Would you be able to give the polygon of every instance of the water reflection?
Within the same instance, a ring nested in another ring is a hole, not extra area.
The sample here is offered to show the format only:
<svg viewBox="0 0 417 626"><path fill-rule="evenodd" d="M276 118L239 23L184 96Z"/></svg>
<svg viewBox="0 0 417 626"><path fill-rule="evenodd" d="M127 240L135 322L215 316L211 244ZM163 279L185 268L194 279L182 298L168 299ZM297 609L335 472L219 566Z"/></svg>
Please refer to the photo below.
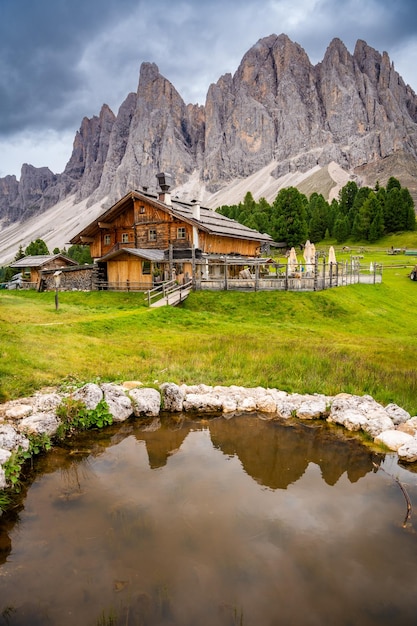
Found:
<svg viewBox="0 0 417 626"><path fill-rule="evenodd" d="M395 456L378 457L354 440L345 440L326 424L275 423L248 416L233 419L193 420L182 416L172 419L128 422L92 436L83 434L39 460L33 483L29 485L16 520L0 519L5 540L4 563L0 570L0 624L24 625L119 624L202 626L321 624L412 624L417 611L417 585L414 573L417 554L417 542L412 527L403 530L404 497L389 474L401 472L413 502L417 496L414 475L398 467ZM376 473L373 462L382 463L386 471Z"/></svg>
<svg viewBox="0 0 417 626"><path fill-rule="evenodd" d="M351 482L355 482L374 469L373 464L377 459L355 440L348 440L347 436L338 437L334 430L330 431L324 424L317 423L307 424L297 421L282 423L270 423L247 416L244 429L238 420L231 420L226 432L220 421L213 422L210 427L211 437L214 445L228 455L237 455L247 473L259 483L273 489L284 489L301 478L310 463L316 463L321 469L322 477L328 485L334 485L345 471Z"/></svg>

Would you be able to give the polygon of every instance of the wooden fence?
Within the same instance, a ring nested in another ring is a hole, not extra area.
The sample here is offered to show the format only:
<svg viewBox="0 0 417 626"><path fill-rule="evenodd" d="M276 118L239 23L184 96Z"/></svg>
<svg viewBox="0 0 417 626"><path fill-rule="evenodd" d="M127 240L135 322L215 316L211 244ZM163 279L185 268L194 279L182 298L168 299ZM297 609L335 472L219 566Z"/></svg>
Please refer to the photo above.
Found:
<svg viewBox="0 0 417 626"><path fill-rule="evenodd" d="M230 272L230 264L223 262L215 268L212 265L210 274L205 277L201 272L197 272L194 288L198 290L229 290L252 291L316 291L359 283L374 284L382 282L382 266L375 264L365 267L356 262L326 263L324 260L310 266L303 266L300 271L292 271L288 264L269 264L268 272L262 271L262 267L258 263L246 271L246 277L238 276L232 276Z"/></svg>

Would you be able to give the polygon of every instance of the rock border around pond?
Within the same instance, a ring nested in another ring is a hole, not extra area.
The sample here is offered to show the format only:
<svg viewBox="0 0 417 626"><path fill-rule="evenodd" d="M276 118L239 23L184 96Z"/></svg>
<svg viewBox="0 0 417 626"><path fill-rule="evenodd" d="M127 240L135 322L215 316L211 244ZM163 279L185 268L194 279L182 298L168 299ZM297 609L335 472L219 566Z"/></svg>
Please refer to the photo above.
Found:
<svg viewBox="0 0 417 626"><path fill-rule="evenodd" d="M38 435L55 436L61 423L57 413L64 398L70 398L82 402L88 410L95 409L104 399L115 422L122 422L133 416L140 418L158 417L161 411L180 413L223 414L227 419L236 414L256 412L263 414L267 419L296 417L303 420L325 419L329 422L340 425L349 431L364 431L375 443L385 445L389 450L396 451L401 461L412 463L417 461L417 416L411 417L409 413L396 404L382 405L368 395L360 396L345 393L329 396L318 394L307 394L289 393L275 389L255 388L246 388L238 386L178 385L174 383L162 383L159 388L145 387L138 382L132 381L121 384L109 383L88 383L71 393L64 393L56 390L39 392L29 397L10 401L0 405L0 489L6 489L8 485L3 467L15 451L29 449L31 436Z"/></svg>

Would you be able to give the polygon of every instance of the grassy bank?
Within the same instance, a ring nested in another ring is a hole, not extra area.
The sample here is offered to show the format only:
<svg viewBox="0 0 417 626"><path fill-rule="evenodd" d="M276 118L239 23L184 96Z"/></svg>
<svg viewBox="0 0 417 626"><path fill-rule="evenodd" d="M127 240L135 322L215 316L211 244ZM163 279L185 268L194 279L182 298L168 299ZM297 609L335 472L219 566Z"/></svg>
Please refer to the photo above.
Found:
<svg viewBox="0 0 417 626"><path fill-rule="evenodd" d="M201 292L192 294L180 308L146 309L142 294L105 293L60 293L59 310L55 310L54 293L18 292L0 291L0 401L26 395L42 387L71 381L136 379L147 385L156 381L274 387L293 392L318 392L331 395L343 391L360 394L369 393L382 403L395 402L417 415L417 321L416 316L417 284L407 278L413 258L387 256L385 251L371 250L365 253L363 263L376 260L385 264L383 284L342 287L315 293L263 292L259 293Z"/></svg>

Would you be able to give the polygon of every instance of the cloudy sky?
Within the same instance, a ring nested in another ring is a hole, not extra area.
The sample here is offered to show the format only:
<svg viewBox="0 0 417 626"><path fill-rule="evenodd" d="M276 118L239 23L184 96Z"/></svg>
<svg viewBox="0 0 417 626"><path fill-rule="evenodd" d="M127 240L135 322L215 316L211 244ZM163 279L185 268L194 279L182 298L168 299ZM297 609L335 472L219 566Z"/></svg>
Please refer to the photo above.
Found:
<svg viewBox="0 0 417 626"><path fill-rule="evenodd" d="M37 0L0 0L0 177L13 174L20 178L21 165L26 162L38 167L47 166L56 173L62 172L71 154L73 138L83 118L98 114L103 103L107 103L115 113L128 93L137 89L140 64L144 61L156 62L161 72L175 87L186 102L204 104L208 86L226 72L235 72L245 52L261 38L273 34L284 33L303 47L314 64L320 61L333 37L339 37L352 53L357 39L362 39L380 52L387 51L398 72L417 93L417 20L415 0Z"/></svg>

